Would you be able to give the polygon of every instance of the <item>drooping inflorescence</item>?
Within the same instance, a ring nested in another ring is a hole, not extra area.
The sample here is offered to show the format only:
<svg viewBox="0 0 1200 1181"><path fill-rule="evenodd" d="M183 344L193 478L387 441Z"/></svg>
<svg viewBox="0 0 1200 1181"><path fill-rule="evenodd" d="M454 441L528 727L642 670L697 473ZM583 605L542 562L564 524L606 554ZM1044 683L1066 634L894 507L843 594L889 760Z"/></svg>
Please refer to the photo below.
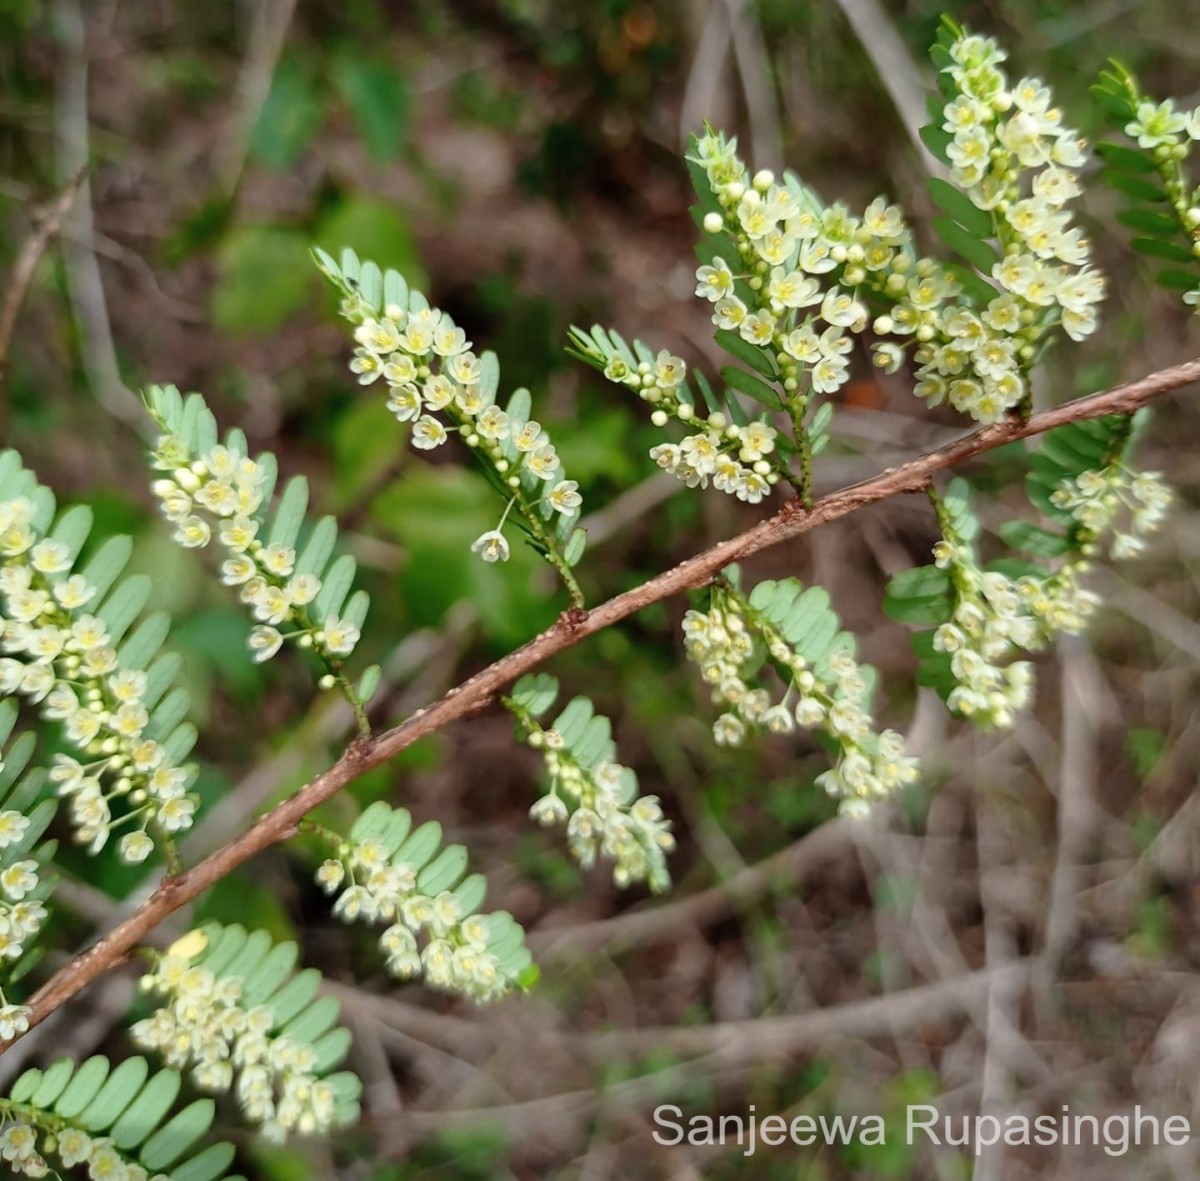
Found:
<svg viewBox="0 0 1200 1181"><path fill-rule="evenodd" d="M1087 628L1102 600L1085 583L1094 556L1106 550L1114 560L1140 553L1148 535L1159 527L1172 498L1158 473L1134 472L1127 464L1134 432L1128 418L1069 425L1047 436L1029 480L1030 498L1061 530L1014 520L1000 527L1001 538L1027 556L982 564L977 543L981 525L971 506L966 483L956 479L935 502L942 539L933 547L934 564L900 572L890 581L883 608L894 617L913 624L936 624L935 630L915 633L913 641L921 666L921 679L940 690L952 710L982 726L1008 727L1033 700L1035 679L1033 663L1015 657L1045 648L1058 634L1079 634Z"/></svg>
<svg viewBox="0 0 1200 1181"><path fill-rule="evenodd" d="M870 700L875 678L874 670L857 662L853 637L842 630L822 587L803 588L797 579L759 583L747 597L729 581L713 589L709 611L689 610L683 621L686 652L712 690L714 700L728 708L713 724L714 739L721 745L738 746L752 730L787 733L797 727L822 730L836 745L835 765L817 778L817 784L840 801L842 812L862 815L874 802L917 780L917 762L905 754L903 737L891 730L875 731ZM764 654L784 685L782 697L761 681Z"/></svg>
<svg viewBox="0 0 1200 1181"><path fill-rule="evenodd" d="M318 869L315 880L328 893L338 895L332 912L347 923L388 924L379 941L389 973L402 980L422 978L431 987L479 1002L493 1001L515 987L527 984L532 967L523 932L507 912L477 913L486 895L486 880L479 874L466 875L467 853L461 844L442 847L441 825L431 821L413 829L409 812L377 801L361 814L346 839L313 826L309 827L333 853Z"/></svg>
<svg viewBox="0 0 1200 1181"><path fill-rule="evenodd" d="M36 705L45 720L60 723L66 751L55 753L48 778L70 802L69 812L76 838L94 853L104 848L114 831L127 828L118 845L124 861L143 862L160 837L190 828L197 800L189 791L196 769L183 762L196 738L194 729L182 721L190 705L186 690L171 687L180 667L176 656L158 653L170 625L165 613L152 615L125 637L147 601L151 583L142 575L118 581L132 549L127 538L112 538L78 571L75 563L91 529L91 511L79 506L55 517L55 500L9 450L0 459L0 695L20 695Z"/></svg>
<svg viewBox="0 0 1200 1181"><path fill-rule="evenodd" d="M164 474L151 485L165 517L175 525L174 538L186 548L203 548L214 542L223 551L222 582L236 589L257 622L248 640L256 662L274 657L286 639L317 653L332 680L357 645L370 600L364 591L351 592L356 565L348 555L330 561L338 537L335 519L325 516L308 531L304 546L299 546L308 500L307 482L298 476L288 483L273 513L269 511L278 468L271 454L250 458L244 434L235 430L218 443L216 421L197 393L182 399L175 387L151 387L147 392L147 407L163 431L149 459L154 469Z"/></svg>
<svg viewBox="0 0 1200 1181"><path fill-rule="evenodd" d="M645 880L653 892L664 892L671 884L665 856L674 850L675 841L657 796L639 796L636 772L617 762L608 719L595 713L590 699L580 696L571 700L549 727L537 720L553 705L558 693L558 681L544 673L521 678L504 702L517 719L522 740L542 754L549 777L548 791L530 808L531 819L544 826L566 825L569 850L583 868L592 868L599 854L613 861L613 879L620 888Z"/></svg>
<svg viewBox="0 0 1200 1181"><path fill-rule="evenodd" d="M628 388L653 407L651 422L663 428L674 418L690 431L679 443L659 443L648 452L657 465L690 487L713 487L748 503L758 504L780 479L786 454L777 450L782 441L776 428L764 420L749 421L733 404L724 410L699 372L694 377L708 407L707 412L698 404L687 382L687 367L683 360L661 349L656 357L640 340L628 345L620 333L597 326L589 332L571 328L571 352L600 370L608 380ZM781 403L765 384L758 395L778 409Z"/></svg>
<svg viewBox="0 0 1200 1181"><path fill-rule="evenodd" d="M359 1080L347 1072L325 1077L350 1046L350 1032L336 1025L339 1004L332 997L314 999L321 977L313 970L291 975L298 949L294 943L273 945L266 932L211 925L182 937L140 981L140 988L160 1006L153 1015L133 1025L130 1037L139 1048L158 1053L171 1068L190 1071L191 1080L200 1091L220 1093L232 1090L244 1117L259 1128L268 1141L281 1142L291 1135L318 1135L358 1120Z"/></svg>
<svg viewBox="0 0 1200 1181"><path fill-rule="evenodd" d="M47 775L38 767L23 775L37 745L33 734L25 733L8 743L19 712L15 700L0 700L0 1040L10 1039L28 1030L29 1009L7 994L3 985L21 976L37 957L36 941L49 915L45 903L55 883L47 865L54 851L52 843L38 844L57 812L56 801L40 798Z"/></svg>
<svg viewBox="0 0 1200 1181"><path fill-rule="evenodd" d="M446 312L433 307L394 270L382 271L374 262L361 262L353 251L344 251L340 264L324 251L313 250L322 273L342 291L341 315L354 326L355 351L349 366L361 385L369 386L382 379L388 390L388 407L400 424L411 424L411 442L417 450L430 451L444 445L452 432L459 435L506 503L496 528L482 534L471 548L487 562L506 561L510 551L503 529L510 516L529 536L530 543L555 567L578 606L583 599L570 568L581 558L587 536L575 527L583 504L576 481L567 478L556 449L543 425L532 418L529 391L517 390L505 408L498 405L499 365L494 353L475 354L462 328Z"/></svg>

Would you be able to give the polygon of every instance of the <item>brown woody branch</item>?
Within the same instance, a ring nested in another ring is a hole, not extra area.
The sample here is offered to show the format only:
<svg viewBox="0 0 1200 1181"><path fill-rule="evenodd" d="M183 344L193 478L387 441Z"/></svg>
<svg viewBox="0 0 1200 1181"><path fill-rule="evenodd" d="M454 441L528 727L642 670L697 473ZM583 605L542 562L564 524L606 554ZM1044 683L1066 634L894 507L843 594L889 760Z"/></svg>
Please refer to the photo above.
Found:
<svg viewBox="0 0 1200 1181"><path fill-rule="evenodd" d="M14 264L0 310L0 396L4 392L8 355L20 309L34 275L38 262L51 239L59 233L63 221L70 209L86 174L86 168L79 171L54 200L42 212L35 215L35 226L23 245ZM6 427L7 401L0 401L0 428Z"/></svg>
<svg viewBox="0 0 1200 1181"><path fill-rule="evenodd" d="M557 653L656 602L705 584L727 565L891 497L924 490L936 474L1004 444L1039 434L1063 425L1115 413L1130 413L1160 395L1200 380L1199 358L1121 386L1073 401L1023 420L1014 419L987 426L863 482L827 495L806 512L797 500L788 501L774 516L587 612L566 612L555 625L386 732L352 744L333 766L270 811L241 835L180 876L166 880L138 910L56 974L30 999L30 1025L36 1025L94 980L122 961L161 921L261 851L292 836L303 816L372 768L388 760L418 740L485 707L500 689Z"/></svg>

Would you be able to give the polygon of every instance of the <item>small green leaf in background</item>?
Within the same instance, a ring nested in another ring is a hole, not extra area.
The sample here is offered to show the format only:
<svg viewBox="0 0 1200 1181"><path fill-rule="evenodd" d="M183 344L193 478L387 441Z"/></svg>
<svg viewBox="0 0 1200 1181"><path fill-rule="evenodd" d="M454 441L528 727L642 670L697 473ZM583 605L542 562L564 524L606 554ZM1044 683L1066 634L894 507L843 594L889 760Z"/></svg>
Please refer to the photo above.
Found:
<svg viewBox="0 0 1200 1181"><path fill-rule="evenodd" d="M470 543L487 529L494 528L499 515L489 484L475 471L451 466L429 467L417 464L372 502L372 517L379 531L391 536L405 548L405 564L397 586L404 599L405 616L413 626L440 626L449 605L464 599L477 605L480 626L489 639L500 645L517 645L554 621L555 609L538 577L542 572L540 562L522 539L521 531L510 522L507 531L512 554L508 563L484 564L470 553Z"/></svg>
<svg viewBox="0 0 1200 1181"><path fill-rule="evenodd" d="M346 54L339 59L334 69L334 83L350 110L360 135L371 156L379 162L387 162L401 155L406 145L410 118L411 97L405 76L385 60L364 60L356 55Z"/></svg>
<svg viewBox="0 0 1200 1181"><path fill-rule="evenodd" d="M325 111L325 105L315 79L294 60L284 59L276 70L269 93L251 137L250 156L269 169L282 172L290 168L310 144L323 123Z"/></svg>
<svg viewBox="0 0 1200 1181"><path fill-rule="evenodd" d="M346 409L339 417L333 429L331 440L335 461L339 502L343 506L353 504L364 491L370 488L389 467L407 455L406 446L385 401L377 397L355 398L352 392Z"/></svg>
<svg viewBox="0 0 1200 1181"><path fill-rule="evenodd" d="M213 295L212 315L216 328L234 334L248 335L273 331L305 305L316 282L316 273L311 264L306 236L296 231L267 225L247 225L234 228L223 240L217 254L217 280Z"/></svg>
<svg viewBox="0 0 1200 1181"><path fill-rule="evenodd" d="M1133 765L1138 778L1143 781L1151 775L1165 754L1169 745L1167 736L1160 731L1147 727L1132 727L1125 734L1125 753Z"/></svg>

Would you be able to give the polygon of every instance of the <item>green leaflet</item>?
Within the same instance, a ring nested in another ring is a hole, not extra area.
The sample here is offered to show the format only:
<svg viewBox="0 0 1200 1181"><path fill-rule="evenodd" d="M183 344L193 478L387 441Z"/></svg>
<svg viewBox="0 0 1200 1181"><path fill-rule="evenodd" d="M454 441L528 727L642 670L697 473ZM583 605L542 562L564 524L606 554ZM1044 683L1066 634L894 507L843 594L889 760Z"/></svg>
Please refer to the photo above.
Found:
<svg viewBox="0 0 1200 1181"><path fill-rule="evenodd" d="M946 572L931 565L899 571L888 581L883 601L883 612L891 619L911 624L939 624L949 619L952 607L950 582Z"/></svg>
<svg viewBox="0 0 1200 1181"><path fill-rule="evenodd" d="M452 845L444 847L439 854L423 868L417 879L417 888L428 896L434 896L457 885L466 872L468 861L467 851L463 845Z"/></svg>
<svg viewBox="0 0 1200 1181"><path fill-rule="evenodd" d="M1166 289L1185 292L1193 291L1200 283L1200 279L1195 275L1173 268L1168 268L1157 273L1156 282Z"/></svg>
<svg viewBox="0 0 1200 1181"><path fill-rule="evenodd" d="M553 705L558 693L558 680L545 672L526 675L516 682L511 692L512 699L535 718L539 718Z"/></svg>
<svg viewBox="0 0 1200 1181"><path fill-rule="evenodd" d="M308 505L309 491L307 479L300 475L290 480L286 486L276 508L268 537L269 543L292 547L296 544Z"/></svg>
<svg viewBox="0 0 1200 1181"><path fill-rule="evenodd" d="M399 847L393 857L394 863L404 863L419 871L431 859L441 844L442 838L442 829L440 823L433 821L428 821L416 829Z"/></svg>
<svg viewBox="0 0 1200 1181"><path fill-rule="evenodd" d="M1051 558L1061 556L1070 551L1070 539L1063 535L1029 522L1015 520L1002 523L998 530L1002 540L1013 549L1031 556L1041 558Z"/></svg>
<svg viewBox="0 0 1200 1181"><path fill-rule="evenodd" d="M953 672L950 653L936 651L933 647L934 630L913 632L911 639L911 645L917 660L917 683L921 686L934 689L945 702L958 684L957 678Z"/></svg>
<svg viewBox="0 0 1200 1181"><path fill-rule="evenodd" d="M1169 241L1159 238L1144 236L1138 236L1131 239L1130 247L1139 253L1152 257L1163 259L1167 261L1186 264L1196 261L1190 249L1185 248L1174 241Z"/></svg>
<svg viewBox="0 0 1200 1181"><path fill-rule="evenodd" d="M920 139L927 149L935 158L943 163L949 163L947 149L953 141L953 136L939 125L928 124L921 127L919 131Z"/></svg>
<svg viewBox="0 0 1200 1181"><path fill-rule="evenodd" d="M359 681L356 692L359 699L364 706L370 703L378 690L382 676L381 665L373 664L364 671Z"/></svg>
<svg viewBox="0 0 1200 1181"><path fill-rule="evenodd" d="M767 350L752 344L742 338L738 333L725 329L718 329L714 334L715 342L737 360L770 380L775 380L779 374L772 354Z"/></svg>
<svg viewBox="0 0 1200 1181"><path fill-rule="evenodd" d="M932 226L935 232L948 247L984 275L990 275L993 267L1000 259L994 248L949 217L939 216L932 219Z"/></svg>
<svg viewBox="0 0 1200 1181"><path fill-rule="evenodd" d="M587 535L584 530L571 526L571 531L563 551L564 559L570 567L576 566L581 559L586 549Z"/></svg>
<svg viewBox="0 0 1200 1181"><path fill-rule="evenodd" d="M783 403L777 391L761 379L735 366L724 366L721 370L721 376L732 389L744 394L760 404L772 410L783 410Z"/></svg>
<svg viewBox="0 0 1200 1181"><path fill-rule="evenodd" d="M749 597L750 606L760 613L806 661L814 665L822 662L834 651L835 641L846 635L841 630L840 621L830 605L830 597L823 587L813 586L805 589L799 580L790 578L778 581L769 580L756 584Z"/></svg>
<svg viewBox="0 0 1200 1181"><path fill-rule="evenodd" d="M1151 174L1156 171L1154 162L1141 151L1111 142L1102 142L1096 144L1094 149L1106 165L1116 170L1136 175Z"/></svg>
<svg viewBox="0 0 1200 1181"><path fill-rule="evenodd" d="M953 220L967 233L979 239L987 239L994 236L994 227L991 214L978 208L962 191L941 178L934 177L928 180L927 185L935 205Z"/></svg>
<svg viewBox="0 0 1200 1181"><path fill-rule="evenodd" d="M594 713L594 708L589 698L578 696L570 701L553 723L553 728L560 738L569 751L582 736Z"/></svg>
<svg viewBox="0 0 1200 1181"><path fill-rule="evenodd" d="M1176 237L1180 232L1180 226L1173 217L1156 210L1134 208L1117 213L1117 221L1127 228L1146 234L1161 237Z"/></svg>
<svg viewBox="0 0 1200 1181"><path fill-rule="evenodd" d="M78 1065L63 1057L44 1070L35 1069L24 1072L10 1087L9 1100L37 1109L35 1116L22 1113L20 1117L40 1128L55 1126L60 1122L96 1137L107 1137L129 1162L139 1164L153 1175L169 1169L171 1181L219 1181L235 1154L231 1144L215 1144L194 1155L188 1155L212 1125L216 1107L210 1099L198 1100L171 1114L181 1087L180 1075L174 1069L152 1073L144 1057L127 1058L114 1069L108 1059L99 1054Z"/></svg>
<svg viewBox="0 0 1200 1181"><path fill-rule="evenodd" d="M1121 194L1141 200L1156 203L1168 203L1167 193L1161 187L1142 178L1119 172L1107 171L1102 174L1106 183Z"/></svg>

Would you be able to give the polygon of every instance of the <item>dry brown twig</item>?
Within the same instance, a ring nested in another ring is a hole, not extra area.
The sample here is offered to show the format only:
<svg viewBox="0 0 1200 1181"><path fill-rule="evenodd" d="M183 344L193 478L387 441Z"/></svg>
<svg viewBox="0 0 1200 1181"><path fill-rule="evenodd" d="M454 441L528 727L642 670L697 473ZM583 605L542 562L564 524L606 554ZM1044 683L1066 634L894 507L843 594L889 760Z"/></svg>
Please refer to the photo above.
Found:
<svg viewBox="0 0 1200 1181"><path fill-rule="evenodd" d="M9 277L3 302L0 306L0 433L5 428L7 416L7 398L3 397L5 388L8 356L19 313L39 262L50 241L58 234L88 171L83 167L42 211L36 212L34 226L20 250Z"/></svg>
<svg viewBox="0 0 1200 1181"><path fill-rule="evenodd" d="M897 495L923 491L940 472L1010 442L1035 436L1069 423L1133 411L1164 394L1200 380L1199 357L1104 392L1081 398L1024 419L1013 419L986 426L864 482L827 495L806 512L797 500L790 500L772 517L589 611L567 612L549 629L387 731L352 744L334 765L258 820L248 830L180 876L165 879L143 905L89 949L55 974L29 1001L31 1028L125 958L161 921L261 851L294 835L303 816L372 768L382 764L423 737L483 709L499 690L557 653L661 600L708 583L725 566Z"/></svg>

